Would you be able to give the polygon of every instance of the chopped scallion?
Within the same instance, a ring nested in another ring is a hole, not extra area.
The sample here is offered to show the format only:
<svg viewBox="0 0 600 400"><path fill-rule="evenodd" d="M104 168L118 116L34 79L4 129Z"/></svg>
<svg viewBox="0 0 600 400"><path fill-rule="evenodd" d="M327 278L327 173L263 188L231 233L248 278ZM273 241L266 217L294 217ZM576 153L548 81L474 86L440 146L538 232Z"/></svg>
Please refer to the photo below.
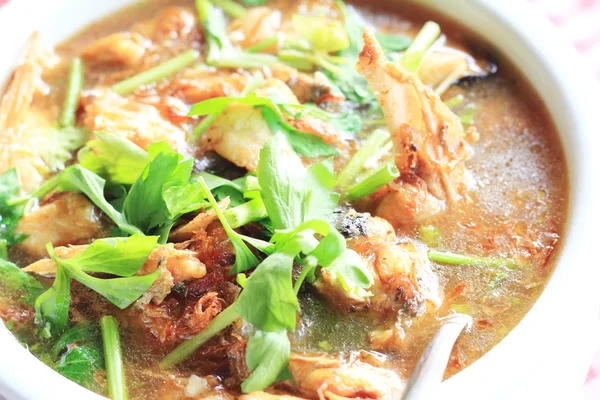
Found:
<svg viewBox="0 0 600 400"><path fill-rule="evenodd" d="M441 33L441 27L436 23L428 20L424 25L402 57L400 62L403 67L409 71L415 73L418 69L422 61L424 55L427 51L439 37Z"/></svg>
<svg viewBox="0 0 600 400"><path fill-rule="evenodd" d="M280 36L278 35L274 35L276 36L269 37L260 41L252 46L246 49L247 52L252 53L257 53L262 51L279 42L280 40Z"/></svg>
<svg viewBox="0 0 600 400"><path fill-rule="evenodd" d="M226 210L223 213L232 228L235 229L252 222L261 220L267 217L267 213L263 202L261 198L255 198L241 205Z"/></svg>
<svg viewBox="0 0 600 400"><path fill-rule="evenodd" d="M211 0L216 6L221 8L226 14L233 18L238 18L242 17L247 14L247 9L241 5L232 0Z"/></svg>
<svg viewBox="0 0 600 400"><path fill-rule="evenodd" d="M400 176L399 170L397 168L393 163L389 163L380 168L371 175L362 181L357 183L349 188L345 193L345 198L349 201L353 201L368 195L374 192L381 187L391 182Z"/></svg>
<svg viewBox="0 0 600 400"><path fill-rule="evenodd" d="M439 263L455 265L483 266L498 267L502 267L510 269L517 269L518 265L513 260L501 258L484 257L464 255L448 252L430 250L428 253L430 260Z"/></svg>
<svg viewBox="0 0 600 400"><path fill-rule="evenodd" d="M343 188L348 186L353 183L353 182L363 168L367 160L370 159L375 150L384 146L385 142L389 140L389 134L382 130L375 130L361 146L346 166L340 173L338 176L338 185Z"/></svg>
<svg viewBox="0 0 600 400"><path fill-rule="evenodd" d="M112 86L112 90L116 93L123 96L128 95L140 86L159 81L167 77L172 75L195 62L199 57L199 53L195 50L189 50L173 58L150 69L131 77Z"/></svg>
<svg viewBox="0 0 600 400"><path fill-rule="evenodd" d="M68 79L67 88L63 105L63 107L59 122L61 127L74 126L76 113L79 102L79 98L83 85L83 68L81 59L75 57L71 62Z"/></svg>
<svg viewBox="0 0 600 400"><path fill-rule="evenodd" d="M454 108L459 107L463 104L465 99L463 94L459 94L445 101L445 104L450 108Z"/></svg>
<svg viewBox="0 0 600 400"><path fill-rule="evenodd" d="M109 395L112 400L127 400L127 393L121 348L120 338L116 319L112 316L103 316L100 321L106 367L106 371Z"/></svg>
<svg viewBox="0 0 600 400"><path fill-rule="evenodd" d="M194 337L185 341L168 354L164 359L160 361L159 366L163 369L169 368L179 363L188 357L201 346L225 329L239 318L239 315L234 304L225 309L212 320L206 329Z"/></svg>
<svg viewBox="0 0 600 400"><path fill-rule="evenodd" d="M442 237L441 233L438 228L432 225L425 225L420 227L419 232L421 237L427 246L431 247L435 247L439 246L442 242Z"/></svg>

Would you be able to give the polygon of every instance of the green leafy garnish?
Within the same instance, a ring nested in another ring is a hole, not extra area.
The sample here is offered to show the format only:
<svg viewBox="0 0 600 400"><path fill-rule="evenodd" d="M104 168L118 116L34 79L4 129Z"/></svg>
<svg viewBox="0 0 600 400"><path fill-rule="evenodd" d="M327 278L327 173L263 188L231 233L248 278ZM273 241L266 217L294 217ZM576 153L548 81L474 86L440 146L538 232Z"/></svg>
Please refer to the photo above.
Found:
<svg viewBox="0 0 600 400"><path fill-rule="evenodd" d="M290 349L290 342L286 331L282 330L277 332L267 332L259 330L255 332L247 343L246 352L246 362L248 369L253 372L242 384L242 389L244 393L250 393L264 389L274 382L282 380L291 379L291 374L288 368Z"/></svg>
<svg viewBox="0 0 600 400"><path fill-rule="evenodd" d="M337 53L338 56L347 59L348 62L339 66L343 73L336 74L327 73L329 78L344 94L348 100L361 104L373 101L374 97L364 77L357 72L355 66L359 55L364 45L363 36L364 24L354 10L347 7L342 0L334 0L342 13L344 20L344 25L349 42L349 46Z"/></svg>
<svg viewBox="0 0 600 400"><path fill-rule="evenodd" d="M49 337L55 334L63 331L67 328L69 320L68 316L69 312L70 298L70 280L66 270L61 265L57 264L55 279L53 285L45 292L38 297L35 303L36 314L35 319L36 324L42 329L42 336Z"/></svg>
<svg viewBox="0 0 600 400"><path fill-rule="evenodd" d="M56 371L70 380L78 384L91 390L101 390L101 385L95 380L95 375L97 371L103 369L104 365L104 359L100 347L94 344L86 343L72 348L60 357L53 367Z"/></svg>
<svg viewBox="0 0 600 400"><path fill-rule="evenodd" d="M405 50L410 46L411 40L404 36L392 34L376 33L375 35L379 43L383 49L386 54L394 52L401 52Z"/></svg>
<svg viewBox="0 0 600 400"><path fill-rule="evenodd" d="M343 26L339 21L327 19L323 16L318 17L306 16L295 14L292 17L292 25L295 31L307 40L316 51L328 53L340 51L346 48L350 45L349 41Z"/></svg>
<svg viewBox="0 0 600 400"><path fill-rule="evenodd" d="M95 139L87 143L85 147L78 152L78 159L80 164L85 168L101 176L106 177L109 181L113 183L129 185L133 184L143 171L150 160L148 153L132 142L122 137L104 132L95 132Z"/></svg>
<svg viewBox="0 0 600 400"><path fill-rule="evenodd" d="M390 162L390 163L384 165L370 174L369 176L348 188L344 193L344 197L349 201L353 201L366 196L374 192L381 187L393 181L400 176L400 172L394 164Z"/></svg>
<svg viewBox="0 0 600 400"><path fill-rule="evenodd" d="M20 186L17 171L14 167L0 175L0 239L5 240L6 245L13 245L18 243L25 239L25 235L19 234L14 232L22 215L23 207L17 204L11 204L11 200L15 199L19 192Z"/></svg>
<svg viewBox="0 0 600 400"><path fill-rule="evenodd" d="M324 142L322 138L318 136L298 130L284 120L282 116L271 108L267 107L262 107L262 116L269 126L272 133L282 132L286 137L290 145L296 153L302 156L311 158L318 157L326 157L339 155L339 151L333 146Z"/></svg>
<svg viewBox="0 0 600 400"><path fill-rule="evenodd" d="M483 266L512 269L516 269L520 266L514 261L509 259L502 258L473 256L440 251L430 250L428 253L430 260L439 263L454 265Z"/></svg>
<svg viewBox="0 0 600 400"><path fill-rule="evenodd" d="M175 152L167 145L161 142L148 147L152 160L145 168L143 172L133 184L124 202L124 215L127 221L146 233L153 232L154 229L172 225L173 221L173 214L187 209L195 205L200 208L201 197L195 196L179 199L184 203L168 204L165 198L165 192L184 188L188 185L191 175L193 160L183 160L183 156ZM177 197L167 195L168 199L173 200Z"/></svg>
<svg viewBox="0 0 600 400"><path fill-rule="evenodd" d="M292 267L295 256L281 252L276 252L265 259L255 270L247 280L244 289L236 302L238 313L247 321L251 323L259 329L267 331L274 332L284 329L294 330L296 323L296 314L299 309L299 304L292 283Z"/></svg>
<svg viewBox="0 0 600 400"><path fill-rule="evenodd" d="M250 250L238 233L233 230L225 216L218 205L214 197L202 177L200 177L198 181L199 186L204 197L208 199L209 202L226 232L235 251L236 259L233 267L230 272L235 274L253 268L260 263L254 254Z"/></svg>
<svg viewBox="0 0 600 400"><path fill-rule="evenodd" d="M34 305L36 299L45 289L41 283L34 277L24 272L16 265L4 259L0 259L0 286L10 289L9 294L16 296L21 303L32 306Z"/></svg>

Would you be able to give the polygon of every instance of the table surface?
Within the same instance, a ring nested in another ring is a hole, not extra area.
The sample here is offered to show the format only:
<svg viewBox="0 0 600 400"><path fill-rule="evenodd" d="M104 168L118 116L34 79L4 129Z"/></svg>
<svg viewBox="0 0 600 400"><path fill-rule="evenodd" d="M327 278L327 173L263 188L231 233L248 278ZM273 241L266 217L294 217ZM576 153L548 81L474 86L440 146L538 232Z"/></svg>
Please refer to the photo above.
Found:
<svg viewBox="0 0 600 400"><path fill-rule="evenodd" d="M527 0L552 21L574 45L579 52L584 56L585 61L591 64L595 68L596 76L600 81L600 0ZM595 400L600 399L600 352L598 352L588 374L584 390L585 400ZM0 0L0 6L9 1L7 0Z"/></svg>

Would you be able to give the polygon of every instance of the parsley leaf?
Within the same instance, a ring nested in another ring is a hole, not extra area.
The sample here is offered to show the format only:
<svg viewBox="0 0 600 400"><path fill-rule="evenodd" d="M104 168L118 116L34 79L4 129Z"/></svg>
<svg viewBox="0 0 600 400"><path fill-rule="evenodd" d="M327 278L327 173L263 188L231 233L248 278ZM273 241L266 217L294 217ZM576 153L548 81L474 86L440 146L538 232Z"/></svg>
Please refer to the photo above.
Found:
<svg viewBox="0 0 600 400"><path fill-rule="evenodd" d="M139 177L150 160L148 153L132 142L122 137L104 132L95 132L96 139L88 142L85 147L78 152L78 160L83 167L101 176L105 176L111 182L119 184L130 185Z"/></svg>
<svg viewBox="0 0 600 400"><path fill-rule="evenodd" d="M144 264L153 250L157 247L158 236L147 236L135 235L126 239L120 238L113 238L97 239L81 253L69 259L65 259L61 260L61 264L81 269L83 271L105 273L125 277L133 276Z"/></svg>
<svg viewBox="0 0 600 400"><path fill-rule="evenodd" d="M179 186L186 186L189 181L193 164L193 160L182 161L183 156L175 152L163 142L149 146L149 151L153 158L132 186L124 202L124 215L127 221L136 226L144 232L149 233L154 228L170 224L170 212L163 196L164 192L171 188ZM187 208L180 205L179 208Z"/></svg>
<svg viewBox="0 0 600 400"><path fill-rule="evenodd" d="M349 46L338 52L338 56L346 58L349 62L338 66L344 73L339 74L333 74L327 70L326 73L333 83L340 88L348 100L361 104L369 102L375 99L365 79L355 70L355 65L358 60L358 56L364 45L362 36L364 28L364 24L354 10L346 6L342 0L335 0L344 18L344 25L349 41Z"/></svg>
<svg viewBox="0 0 600 400"><path fill-rule="evenodd" d="M42 336L49 337L60 332L67 328L69 320L70 288L70 280L66 270L61 266L57 262L55 279L53 285L36 299L35 306L36 314L35 321L42 329Z"/></svg>
<svg viewBox="0 0 600 400"><path fill-rule="evenodd" d="M252 268L259 264L257 257L253 254L239 234L232 229L205 182L201 176L198 181L199 186L204 195L208 200L227 234L235 250L236 259L233 267L230 272L235 274Z"/></svg>
<svg viewBox="0 0 600 400"><path fill-rule="evenodd" d="M298 130L284 120L280 114L268 107L262 107L262 116L269 126L272 133L282 132L286 137L290 145L299 155L311 158L318 157L339 155L339 151L333 146L324 142L322 138L318 136Z"/></svg>
<svg viewBox="0 0 600 400"><path fill-rule="evenodd" d="M115 209L106 199L104 195L105 180L94 173L86 169L79 165L74 165L65 169L60 175L57 188L58 191L65 191L82 192L97 206L123 231L131 234L142 233L138 228L128 223L124 215Z"/></svg>
<svg viewBox="0 0 600 400"><path fill-rule="evenodd" d="M296 322L296 314L299 309L299 304L292 286L292 269L294 257L286 253L276 252L268 257L258 266L247 280L244 289L236 302L239 314L246 320L261 330L272 332L277 332L283 329L294 330Z"/></svg>
<svg viewBox="0 0 600 400"><path fill-rule="evenodd" d="M401 52L407 49L410 45L411 39L400 35L380 33L376 33L375 35L379 43L383 49L386 54L394 52Z"/></svg>
<svg viewBox="0 0 600 400"><path fill-rule="evenodd" d="M105 297L119 308L124 309L139 298L154 282L161 272L160 268L151 274L119 278L104 279L93 277L82 271L91 268L114 274L122 274L119 260L114 258L114 248L107 249L104 245L98 246L87 254L84 252L69 259L62 259L56 256L52 245L48 243L47 248L50 256L57 266L57 277L64 268L67 285L69 277L76 280ZM132 265L139 265L138 270L147 259L152 248L148 249L147 243L156 243L156 238L149 240L143 238L145 247L143 252L139 251L140 238L133 237L124 241L120 248L122 252L131 249L133 254L137 252L138 257L128 261L129 270L124 272L130 273ZM66 307L68 317L69 298L63 301L62 307ZM105 256L107 263L103 265L102 261ZM99 251L101 246L105 251Z"/></svg>
<svg viewBox="0 0 600 400"><path fill-rule="evenodd" d="M95 374L104 367L104 359L102 351L100 347L91 343L87 343L73 347L60 357L53 367L59 373L70 380L75 382L80 385L91 390L101 390L101 385L95 380Z"/></svg>
<svg viewBox="0 0 600 400"><path fill-rule="evenodd" d="M202 116L214 114L220 114L232 103L242 104L254 106L265 106L275 107L274 101L270 98L264 97L260 97L253 93L252 93L244 97L219 97L213 98L194 104L189 111L188 116Z"/></svg>
<svg viewBox="0 0 600 400"><path fill-rule="evenodd" d="M361 257L354 250L346 249L340 256L331 262L325 269L332 274L341 285L347 293L351 293L359 297L365 297L371 295L364 290L369 288L374 282L371 274L365 265Z"/></svg>
<svg viewBox="0 0 600 400"><path fill-rule="evenodd" d="M243 382L241 386L244 393L250 393L262 390L269 386L274 382L291 378L291 374L288 368L290 349L290 342L286 331L282 330L277 332L266 332L259 330L254 333L247 343L246 352L246 363L249 370L252 371L251 375Z"/></svg>
<svg viewBox="0 0 600 400"><path fill-rule="evenodd" d="M0 239L5 240L7 245L13 245L18 243L25 239L25 235L15 233L14 230L17 226L22 214L22 206L18 205L9 205L9 202L14 199L18 195L20 187L17 171L13 168L6 171L0 177Z"/></svg>
<svg viewBox="0 0 600 400"><path fill-rule="evenodd" d="M35 300L44 290L44 288L40 282L34 277L24 272L16 265L4 259L0 259L0 287L10 289L10 291L5 290L2 292L8 294L13 293L22 304L31 305L35 304Z"/></svg>
<svg viewBox="0 0 600 400"><path fill-rule="evenodd" d="M293 229L307 220L318 219L330 220L339 196L331 191L335 186L332 164L330 160L312 166L306 171L297 155L285 150L289 147L286 138L282 133L278 133L266 143L261 151L259 164L257 170L259 182L266 209L275 229Z"/></svg>

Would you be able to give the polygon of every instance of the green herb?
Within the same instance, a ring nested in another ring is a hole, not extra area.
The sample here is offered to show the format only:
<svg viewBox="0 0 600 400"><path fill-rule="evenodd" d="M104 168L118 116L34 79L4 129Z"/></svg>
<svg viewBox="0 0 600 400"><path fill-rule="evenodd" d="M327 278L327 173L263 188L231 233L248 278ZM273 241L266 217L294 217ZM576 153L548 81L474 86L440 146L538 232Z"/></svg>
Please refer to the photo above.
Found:
<svg viewBox="0 0 600 400"><path fill-rule="evenodd" d="M243 393L250 393L262 390L270 385L274 382L287 379L291 379L291 374L288 368L290 349L291 348L289 339L285 330L274 332L267 332L259 330L252 335L247 344L246 351L246 363L251 374L241 385Z"/></svg>
<svg viewBox="0 0 600 400"><path fill-rule="evenodd" d="M374 98L364 77L356 71L355 65L358 60L358 56L364 45L363 36L364 24L354 10L347 7L342 0L335 0L344 18L344 25L349 42L349 46L336 54L348 60L347 63L339 67L343 72L338 74L326 73L332 82L342 91L348 100L361 104L373 101Z"/></svg>
<svg viewBox="0 0 600 400"><path fill-rule="evenodd" d="M203 178L207 186L213 194L216 200L219 201L223 200L228 196L230 199L230 206L238 206L245 203L244 198L244 193L245 189L242 185L246 178L241 178L233 181L205 172L200 172L200 173L192 175L191 182L196 182L200 176Z"/></svg>
<svg viewBox="0 0 600 400"><path fill-rule="evenodd" d="M154 228L158 228L172 224L173 214L176 210L170 210L165 198L165 192L187 186L190 179L193 163L191 159L183 161L183 156L175 152L164 142L151 145L148 149L151 154L152 161L146 166L143 172L133 184L124 202L124 215L127 221L147 233L152 232ZM187 208L195 203L200 209L201 196L182 198L183 204L176 204L179 211ZM173 196L166 196L173 201Z"/></svg>
<svg viewBox="0 0 600 400"><path fill-rule="evenodd" d="M104 192L105 180L92 172L78 165L74 165L67 168L61 173L57 188L58 191L67 191L82 192L97 206L122 230L130 234L138 234L142 233L138 228L128 223L125 217L119 212L105 199Z"/></svg>
<svg viewBox="0 0 600 400"><path fill-rule="evenodd" d="M338 21L328 19L323 16L319 17L306 16L295 14L292 17L292 27L298 34L306 39L316 51L327 53L340 51L346 48L350 45L348 37L341 23Z"/></svg>
<svg viewBox="0 0 600 400"><path fill-rule="evenodd" d="M49 337L61 332L67 328L69 320L70 290L70 280L66 270L61 265L57 264L55 279L53 285L45 292L38 297L35 303L36 314L35 319L36 324L42 329L42 336Z"/></svg>
<svg viewBox="0 0 600 400"><path fill-rule="evenodd" d="M464 102L465 99L463 94L459 94L445 101L445 104L450 108L455 108L461 106Z"/></svg>
<svg viewBox="0 0 600 400"><path fill-rule="evenodd" d="M430 259L435 262L454 265L482 266L497 267L501 267L511 269L517 269L518 265L513 260L500 258L484 257L472 256L457 254L449 252L445 252L430 250L428 254Z"/></svg>
<svg viewBox="0 0 600 400"><path fill-rule="evenodd" d="M56 371L68 379L78 384L91 390L101 390L101 385L95 380L95 374L104 367L104 362L103 355L99 347L92 344L85 344L74 347L61 356L59 360L53 366Z"/></svg>
<svg viewBox="0 0 600 400"><path fill-rule="evenodd" d="M0 239L0 259L8 260L8 241L5 239Z"/></svg>
<svg viewBox="0 0 600 400"><path fill-rule="evenodd" d="M344 253L330 264L326 269L335 277L345 291L353 294L358 297L367 297L371 295L366 289L373 285L373 278L360 256L354 250L346 249Z"/></svg>
<svg viewBox="0 0 600 400"><path fill-rule="evenodd" d="M257 53L262 51L266 49L275 44L280 42L280 35L274 35L274 36L264 39L252 46L247 48L246 51L250 53Z"/></svg>
<svg viewBox="0 0 600 400"><path fill-rule="evenodd" d="M275 229L292 229L311 218L305 218L305 210L309 210L310 202L308 191L313 191L300 183L305 182L307 174L299 158L288 150L286 137L281 133L277 133L265 145L261 151L257 172L263 198L267 212ZM331 218L333 211L329 214L324 218ZM326 194L332 196L331 191Z"/></svg>
<svg viewBox="0 0 600 400"><path fill-rule="evenodd" d="M399 170L397 168L392 162L384 165L365 179L357 183L350 187L345 191L344 196L348 201L353 201L366 196L374 192L381 187L393 181L400 176Z"/></svg>
<svg viewBox="0 0 600 400"><path fill-rule="evenodd" d="M62 111L59 122L61 127L70 127L74 126L77 108L78 106L80 93L83 86L83 66L81 61L82 60L76 57L71 61L66 92Z"/></svg>
<svg viewBox="0 0 600 400"><path fill-rule="evenodd" d="M116 239L102 239L95 242L78 255L68 259L62 259L56 256L51 243L47 244L48 253L57 266L57 278L60 272L64 272L68 284L68 278L74 279L105 297L119 308L124 309L136 300L149 289L161 272L159 267L154 273L140 276L133 276L143 265L156 245L157 237L149 237L133 236L123 241ZM125 277L121 278L101 279L88 275L84 271L102 272ZM68 297L64 303L68 314ZM122 258L117 257L120 252Z"/></svg>
<svg viewBox="0 0 600 400"><path fill-rule="evenodd" d="M78 268L86 272L93 272L110 274L125 277L130 277L136 274L147 260L152 251L157 247L157 236L147 236L135 235L128 238L113 238L97 239L93 243L86 247L84 251L69 259L61 259L60 264L72 268Z"/></svg>
<svg viewBox="0 0 600 400"><path fill-rule="evenodd" d="M191 136L192 140L195 140L207 131L218 116L232 101L224 100L219 101L212 99L211 99L195 104L187 115L194 115L190 113L197 111L204 112L206 116L194 129ZM245 98L253 94L258 88L262 87L264 80L261 74L253 74L253 77L240 94L239 98ZM223 99L231 99L231 97L224 97ZM209 101L208 105L201 105ZM219 112L215 112L215 110L220 110Z"/></svg>
<svg viewBox="0 0 600 400"><path fill-rule="evenodd" d="M219 67L228 68L258 68L275 65L278 61L277 57L271 55L265 54L250 53L234 48L228 38L225 18L221 12L215 11L214 7L209 0L196 0L196 8L201 23L205 31L207 53L206 58L207 64Z"/></svg>
<svg viewBox="0 0 600 400"><path fill-rule="evenodd" d="M474 123L476 110L477 108L476 104L472 103L470 103L463 109L459 115L460 120L463 125L471 125Z"/></svg>
<svg viewBox="0 0 600 400"><path fill-rule="evenodd" d="M14 232L22 215L23 209L20 205L10 202L15 199L19 192L20 186L17 170L14 168L6 171L0 175L0 239L5 240L7 245L14 245L24 240L26 236Z"/></svg>
<svg viewBox="0 0 600 400"><path fill-rule="evenodd" d="M265 0L241 0L242 3L247 5L250 6L258 6L263 5L265 4Z"/></svg>
<svg viewBox="0 0 600 400"><path fill-rule="evenodd" d="M436 23L431 21L427 21L412 42L402 57L400 62L403 67L410 72L416 73L422 61L423 57L427 51L439 37L441 33L441 27Z"/></svg>
<svg viewBox="0 0 600 400"><path fill-rule="evenodd" d="M43 292L44 288L40 282L34 277L24 272L16 265L4 259L0 259L0 286L7 288L9 288L14 296L18 296L18 300L22 303L30 306L34 305L35 301Z"/></svg>
<svg viewBox="0 0 600 400"><path fill-rule="evenodd" d="M112 86L112 90L116 93L123 96L128 95L141 86L160 81L161 80L172 75L197 61L199 57L199 53L195 50L189 50L175 57L152 68L131 77Z"/></svg>
<svg viewBox="0 0 600 400"><path fill-rule="evenodd" d="M261 106L266 105L271 107L275 107L272 99L265 97L259 97L252 93L243 97L219 97L206 100L192 106L187 116L203 116L213 114L221 114L227 107L229 105L233 103L240 104L244 104L252 106Z"/></svg>
<svg viewBox="0 0 600 400"><path fill-rule="evenodd" d="M198 181L204 195L208 200L227 234L234 248L236 256L236 260L230 272L236 274L252 268L259 264L259 262L255 255L252 253L238 233L233 230L229 224L225 216L219 207L216 201L202 177L200 177Z"/></svg>
<svg viewBox="0 0 600 400"><path fill-rule="evenodd" d="M112 400L127 400L127 389L125 380L125 376L120 338L116 319L112 316L103 316L100 321L103 342L104 356L106 363L106 369L109 395Z"/></svg>
<svg viewBox="0 0 600 400"><path fill-rule="evenodd" d="M89 141L78 153L78 159L80 164L85 168L101 176L105 177L111 182L119 184L129 185L133 184L142 173L144 169L150 160L148 153L129 140L116 135L103 132L95 132L95 140Z"/></svg>
<svg viewBox="0 0 600 400"><path fill-rule="evenodd" d="M295 128L284 120L281 115L269 107L262 107L262 115L269 126L270 130L274 134L281 132L285 135L290 145L296 153L302 156L311 158L320 157L326 157L339 155L339 151L333 146L324 142L322 138L313 134L300 131Z"/></svg>
<svg viewBox="0 0 600 400"><path fill-rule="evenodd" d="M72 152L83 146L88 139L89 135L87 129L67 126L59 129L53 128L47 128L44 132L44 142L42 158L49 169L55 171L64 169L66 162L72 159Z"/></svg>
<svg viewBox="0 0 600 400"><path fill-rule="evenodd" d="M441 245L443 240L442 239L442 235L438 228L432 225L422 225L419 229L420 236L428 247L437 247Z"/></svg>
<svg viewBox="0 0 600 400"><path fill-rule="evenodd" d="M57 359L63 352L68 351L73 344L78 343L93 342L99 339L100 333L97 324L89 321L86 321L75 325L61 335L52 346L51 353L52 358Z"/></svg>
<svg viewBox="0 0 600 400"><path fill-rule="evenodd" d="M316 105L307 103L303 105L304 110L310 115L327 122L333 129L339 132L349 134L355 134L361 131L362 127L362 119L358 113L348 113L336 114L330 113L316 106Z"/></svg>
<svg viewBox="0 0 600 400"><path fill-rule="evenodd" d="M359 174L364 168L367 160L371 159L378 150L384 148L385 143L390 140L389 134L382 130L375 130L361 146L341 172L338 177L338 183L340 187L345 188L352 184L356 179Z"/></svg>
<svg viewBox="0 0 600 400"><path fill-rule="evenodd" d="M238 18L242 17L247 14L247 9L232 0L212 0L215 5L220 8L228 15L233 18Z"/></svg>
<svg viewBox="0 0 600 400"><path fill-rule="evenodd" d="M251 323L259 329L267 331L278 331L283 329L294 330L296 323L296 314L299 309L299 305L292 284L292 271L294 256L286 253L276 252L268 257L258 266L247 280L245 287L236 302L238 313L247 321Z"/></svg>
<svg viewBox="0 0 600 400"><path fill-rule="evenodd" d="M411 41L410 39L404 36L392 34L376 33L375 35L379 43L383 49L386 54L394 52L401 52L409 48Z"/></svg>

